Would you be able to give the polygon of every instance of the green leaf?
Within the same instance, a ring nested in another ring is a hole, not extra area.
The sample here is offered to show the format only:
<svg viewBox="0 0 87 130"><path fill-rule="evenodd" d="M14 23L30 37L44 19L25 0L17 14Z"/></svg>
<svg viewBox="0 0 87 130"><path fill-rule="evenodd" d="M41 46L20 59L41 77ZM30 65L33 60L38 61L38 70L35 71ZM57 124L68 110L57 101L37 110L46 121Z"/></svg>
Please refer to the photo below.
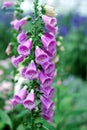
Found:
<svg viewBox="0 0 87 130"><path fill-rule="evenodd" d="M0 110L0 127L1 127L1 124L8 125L10 128L12 130L12 123L11 120L5 111L6 111ZM2 129L0 128L0 129Z"/></svg>
<svg viewBox="0 0 87 130"><path fill-rule="evenodd" d="M24 126L21 124L20 124L16 130L25 130Z"/></svg>

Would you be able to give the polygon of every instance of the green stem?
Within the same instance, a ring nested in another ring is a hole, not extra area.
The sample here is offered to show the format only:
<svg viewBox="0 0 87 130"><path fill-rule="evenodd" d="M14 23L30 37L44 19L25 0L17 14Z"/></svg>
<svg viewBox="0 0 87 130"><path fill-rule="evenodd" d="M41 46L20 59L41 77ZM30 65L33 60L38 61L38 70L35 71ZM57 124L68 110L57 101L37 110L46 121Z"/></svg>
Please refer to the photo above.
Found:
<svg viewBox="0 0 87 130"><path fill-rule="evenodd" d="M38 23L38 12L39 12L38 8L38 4L39 0L35 0L34 3L34 22L33 26L34 24L33 29L33 41L32 54L32 59L36 60L35 59L35 55L34 54L37 41L38 37L38 32L37 31L38 25L37 27ZM34 111L32 109L31 116L31 130L36 130L35 125Z"/></svg>
<svg viewBox="0 0 87 130"><path fill-rule="evenodd" d="M32 109L31 116L31 130L35 130L35 125L33 115L33 111Z"/></svg>

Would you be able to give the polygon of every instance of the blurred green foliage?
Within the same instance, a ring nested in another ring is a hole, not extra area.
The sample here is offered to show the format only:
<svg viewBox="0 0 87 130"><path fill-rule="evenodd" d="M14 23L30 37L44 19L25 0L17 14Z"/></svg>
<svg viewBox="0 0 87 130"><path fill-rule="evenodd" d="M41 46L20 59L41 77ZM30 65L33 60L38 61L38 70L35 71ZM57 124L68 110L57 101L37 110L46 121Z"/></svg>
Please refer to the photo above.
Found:
<svg viewBox="0 0 87 130"><path fill-rule="evenodd" d="M73 14L71 13L65 16L60 16L58 21L59 23L60 35L64 36L64 38L62 42L65 49L64 52L61 52L60 57L60 67L61 71L60 73L63 78L64 75L64 79L67 75L72 74L73 74L77 76L83 78L81 79L87 80L87 17L81 16L78 14Z"/></svg>
<svg viewBox="0 0 87 130"><path fill-rule="evenodd" d="M9 42L10 42L11 37L11 33L7 27L2 24L0 24L0 59L5 59L6 58L6 54L5 51L7 47Z"/></svg>

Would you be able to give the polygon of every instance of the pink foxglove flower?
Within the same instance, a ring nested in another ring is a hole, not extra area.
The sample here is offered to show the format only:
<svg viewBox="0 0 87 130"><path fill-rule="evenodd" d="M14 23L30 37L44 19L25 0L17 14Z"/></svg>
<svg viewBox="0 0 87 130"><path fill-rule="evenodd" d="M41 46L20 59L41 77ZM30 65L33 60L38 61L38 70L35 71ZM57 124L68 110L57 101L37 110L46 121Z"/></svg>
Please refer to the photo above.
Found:
<svg viewBox="0 0 87 130"><path fill-rule="evenodd" d="M47 74L47 75L53 79L55 76L55 71L54 69L51 73Z"/></svg>
<svg viewBox="0 0 87 130"><path fill-rule="evenodd" d="M40 65L48 61L49 59L48 55L40 48L37 46L35 50L35 57L36 63L40 64Z"/></svg>
<svg viewBox="0 0 87 130"><path fill-rule="evenodd" d="M56 46L56 40L55 39L51 39L45 35L42 35L41 38L42 43L45 49L49 51L49 52L53 52L52 51Z"/></svg>
<svg viewBox="0 0 87 130"><path fill-rule="evenodd" d="M58 23L57 22L55 17L50 17L46 15L44 15L43 14L42 19L45 24L49 24L53 26L54 26Z"/></svg>
<svg viewBox="0 0 87 130"><path fill-rule="evenodd" d="M25 78L26 78L26 73L27 67L24 67L21 71L20 75Z"/></svg>
<svg viewBox="0 0 87 130"><path fill-rule="evenodd" d="M19 22L20 21L16 19L13 21L11 21L11 25L14 29L18 31L20 26Z"/></svg>
<svg viewBox="0 0 87 130"><path fill-rule="evenodd" d="M32 89L31 91L27 96L23 103L24 107L30 110L33 110L31 109L35 108L35 98L34 91Z"/></svg>
<svg viewBox="0 0 87 130"><path fill-rule="evenodd" d="M27 40L27 35L23 30L17 37L17 39L18 43L22 44L23 43Z"/></svg>
<svg viewBox="0 0 87 130"><path fill-rule="evenodd" d="M51 26L51 24L46 24L45 26L47 30L55 34L57 34L58 30L58 27L54 26Z"/></svg>
<svg viewBox="0 0 87 130"><path fill-rule="evenodd" d="M48 55L50 58L51 59L53 59L56 53L56 47L51 48L52 50L53 51L47 50L49 49L45 50Z"/></svg>
<svg viewBox="0 0 87 130"><path fill-rule="evenodd" d="M46 120L51 123L53 120L54 112L51 110L47 111L43 111L42 113L42 117Z"/></svg>
<svg viewBox="0 0 87 130"><path fill-rule="evenodd" d="M12 104L12 108L14 108L18 103L14 98L10 100L11 104Z"/></svg>
<svg viewBox="0 0 87 130"><path fill-rule="evenodd" d="M17 92L14 96L14 98L16 101L16 102L20 104L21 103L23 103L23 101L26 97L27 93L27 90L25 86L24 88L23 88Z"/></svg>
<svg viewBox="0 0 87 130"><path fill-rule="evenodd" d="M44 88L44 86L41 86L41 91L44 95L45 96L49 98L50 100L54 95L54 93L55 89L51 87L48 87Z"/></svg>
<svg viewBox="0 0 87 130"><path fill-rule="evenodd" d="M20 20L19 21L20 27L26 24L27 20L27 17L25 17Z"/></svg>
<svg viewBox="0 0 87 130"><path fill-rule="evenodd" d="M51 109L53 107L54 103L48 98L44 96L41 96L41 99L42 107L46 109L47 110Z"/></svg>
<svg viewBox="0 0 87 130"><path fill-rule="evenodd" d="M33 60L32 60L30 64L28 66L26 72L26 77L31 80L38 78L38 74L36 66Z"/></svg>
<svg viewBox="0 0 87 130"><path fill-rule="evenodd" d="M14 2L6 2L6 0L3 4L2 8L6 8L10 7L14 5Z"/></svg>
<svg viewBox="0 0 87 130"><path fill-rule="evenodd" d="M41 84L45 87L47 87L51 85L52 83L52 78L47 76L47 75L42 72L40 72L39 77Z"/></svg>
<svg viewBox="0 0 87 130"><path fill-rule="evenodd" d="M15 19L15 20L11 22L12 27L16 30L18 31L20 27L24 26L25 25L27 21L27 17L25 17L20 20Z"/></svg>
<svg viewBox="0 0 87 130"><path fill-rule="evenodd" d="M46 36L47 38L53 40L51 39L55 39L55 35L53 33L49 32L45 32L44 34L45 38Z"/></svg>
<svg viewBox="0 0 87 130"><path fill-rule="evenodd" d="M32 47L32 40L28 40L26 41L22 44L18 46L18 50L17 48L19 54L22 55L28 56L30 53L30 51Z"/></svg>
<svg viewBox="0 0 87 130"><path fill-rule="evenodd" d="M42 65L43 71L44 69L45 74L49 74L55 70L55 66L53 62L50 61L45 63Z"/></svg>
<svg viewBox="0 0 87 130"><path fill-rule="evenodd" d="M19 63L23 61L25 57L23 55L19 55L18 57L13 56L11 60L14 67L17 68Z"/></svg>

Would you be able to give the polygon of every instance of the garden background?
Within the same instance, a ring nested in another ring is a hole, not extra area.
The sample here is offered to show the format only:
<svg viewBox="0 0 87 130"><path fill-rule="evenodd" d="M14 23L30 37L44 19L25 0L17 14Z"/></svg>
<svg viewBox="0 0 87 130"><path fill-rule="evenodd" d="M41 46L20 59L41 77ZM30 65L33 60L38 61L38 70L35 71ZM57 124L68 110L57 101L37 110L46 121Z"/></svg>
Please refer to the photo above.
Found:
<svg viewBox="0 0 87 130"><path fill-rule="evenodd" d="M56 91L55 92L54 100L55 104L55 110L54 121L52 125L46 122L47 126L50 130L87 130L87 7L87 1L85 0L70 0L72 1L66 0L67 1L61 0L46 0L50 5L54 5L55 9L57 13L58 26L59 28L57 47L57 52L56 56L54 60L56 64L56 76L53 85ZM6 49L12 37L12 33L10 23L11 19L12 21L13 14L13 10L1 10L1 6L0 8L0 130L25 130L24 126L27 118L29 117L23 118L26 114L26 111L21 111L23 107L16 107L14 111L11 109L11 105L9 101L13 94L14 89L12 81L12 76L11 78L13 68L10 62L10 58L6 53ZM21 5L21 8L24 9L24 15L28 14L32 14L32 0L31 1L27 0L25 0L25 3ZM21 119L23 119L24 124L21 124ZM18 81L20 83L16 85L20 85L22 81ZM0 5L2 5L2 1L0 1ZM41 0L41 4L43 1Z"/></svg>

